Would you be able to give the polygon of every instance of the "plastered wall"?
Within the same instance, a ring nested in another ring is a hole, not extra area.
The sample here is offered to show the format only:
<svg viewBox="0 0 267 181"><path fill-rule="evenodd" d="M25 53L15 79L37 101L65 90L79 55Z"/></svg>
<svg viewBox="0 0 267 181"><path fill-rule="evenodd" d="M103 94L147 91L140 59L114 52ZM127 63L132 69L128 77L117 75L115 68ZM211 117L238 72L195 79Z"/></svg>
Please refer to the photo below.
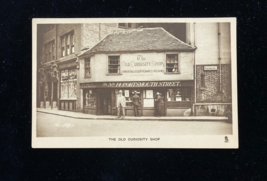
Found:
<svg viewBox="0 0 267 181"><path fill-rule="evenodd" d="M153 52L151 53L134 53L112 54L97 54L91 57L91 78L87 79L84 78L84 59L80 59L80 71L81 83L88 82L100 82L121 81L152 81L175 80L193 80L193 52L183 52L179 53L179 64L180 74L165 74L166 65L165 64L166 58L166 53L159 53ZM108 55L120 55L121 71L121 75L112 75L108 74ZM142 63L150 62L150 64L146 66L123 66L131 62L138 63ZM137 72L140 70L145 71L147 70L158 71L162 70L164 72ZM137 56L142 56L146 60L137 60ZM136 73L132 72L128 73L123 73L124 71L128 71L130 70L137 71ZM155 64L151 63L153 62L158 62Z"/></svg>

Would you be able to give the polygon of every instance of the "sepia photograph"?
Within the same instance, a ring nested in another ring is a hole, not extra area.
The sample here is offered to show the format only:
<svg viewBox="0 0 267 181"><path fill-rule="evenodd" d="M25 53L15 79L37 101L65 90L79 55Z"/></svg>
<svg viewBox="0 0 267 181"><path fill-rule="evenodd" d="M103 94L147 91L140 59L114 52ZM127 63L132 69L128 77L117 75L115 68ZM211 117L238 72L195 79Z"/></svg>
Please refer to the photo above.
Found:
<svg viewBox="0 0 267 181"><path fill-rule="evenodd" d="M236 18L104 18L60 19L44 18L42 19L33 19L32 24L32 142L32 148L238 148L237 72L236 41Z"/></svg>

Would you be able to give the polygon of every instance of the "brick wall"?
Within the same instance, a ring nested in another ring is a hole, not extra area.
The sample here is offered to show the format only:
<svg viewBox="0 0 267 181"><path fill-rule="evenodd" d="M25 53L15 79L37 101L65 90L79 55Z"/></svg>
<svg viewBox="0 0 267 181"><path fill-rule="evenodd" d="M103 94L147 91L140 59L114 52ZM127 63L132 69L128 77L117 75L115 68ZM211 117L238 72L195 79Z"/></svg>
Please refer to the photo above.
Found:
<svg viewBox="0 0 267 181"><path fill-rule="evenodd" d="M197 65L196 68L196 77L196 97L197 103L202 103L200 102L207 103L231 103L231 65L229 64L222 64L221 67L222 71L221 78L221 92L219 91L220 87L220 71L219 66L217 63L218 68L219 69L215 70L204 71L204 65ZM201 74L205 74L205 86L203 89L201 86Z"/></svg>
<svg viewBox="0 0 267 181"><path fill-rule="evenodd" d="M231 105L223 104L212 104L208 105L195 105L195 116L226 116L229 110L231 111Z"/></svg>
<svg viewBox="0 0 267 181"><path fill-rule="evenodd" d="M79 54L81 49L81 40L82 42L81 35L81 24L60 24L59 26L58 24L57 37L57 59L61 58L61 42L60 38L61 36L74 30L74 47L75 45L74 52L75 54Z"/></svg>
<svg viewBox="0 0 267 181"><path fill-rule="evenodd" d="M117 24L115 23L111 23L105 24L101 23L99 26L99 23L92 23L88 24L83 24L82 27L82 43L81 41L82 48L90 48L92 47L105 37L107 35L116 31L123 30L125 29L123 29L117 28Z"/></svg>

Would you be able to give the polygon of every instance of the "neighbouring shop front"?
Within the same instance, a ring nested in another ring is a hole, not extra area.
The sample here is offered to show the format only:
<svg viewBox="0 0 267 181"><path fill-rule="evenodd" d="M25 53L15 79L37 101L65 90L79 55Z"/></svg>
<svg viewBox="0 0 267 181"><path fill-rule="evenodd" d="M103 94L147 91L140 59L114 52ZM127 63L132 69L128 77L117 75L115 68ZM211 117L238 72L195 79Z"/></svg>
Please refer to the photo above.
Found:
<svg viewBox="0 0 267 181"><path fill-rule="evenodd" d="M60 90L59 109L61 110L72 111L76 111L77 93L77 68L74 60L72 62L65 64L63 64L59 66L60 72Z"/></svg>
<svg viewBox="0 0 267 181"><path fill-rule="evenodd" d="M178 116L191 115L191 110L193 98L193 81L192 80L188 81L155 81L133 82L106 82L84 83L80 83L80 88L82 89L83 95L82 103L83 105L83 112L88 114L105 115L117 115L116 102L116 96L121 89L126 99L126 106L125 110L126 116L133 116L134 112L132 102L132 96L134 95L134 91L137 91L137 95L139 96L141 101L141 105L139 108L139 115L144 116L155 116L155 100L157 92L161 93L164 101L164 105L163 116Z"/></svg>

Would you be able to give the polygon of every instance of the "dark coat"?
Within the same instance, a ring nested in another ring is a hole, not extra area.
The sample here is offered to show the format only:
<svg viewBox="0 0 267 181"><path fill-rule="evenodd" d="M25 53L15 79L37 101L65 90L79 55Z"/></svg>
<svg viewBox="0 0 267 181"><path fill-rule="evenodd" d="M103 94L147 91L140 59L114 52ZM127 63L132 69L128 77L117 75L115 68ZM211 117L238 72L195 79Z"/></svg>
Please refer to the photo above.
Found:
<svg viewBox="0 0 267 181"><path fill-rule="evenodd" d="M161 95L157 95L155 102L156 100L156 106L162 106L164 103L163 97Z"/></svg>
<svg viewBox="0 0 267 181"><path fill-rule="evenodd" d="M133 105L139 106L140 104L140 99L138 95L134 95L132 98Z"/></svg>

